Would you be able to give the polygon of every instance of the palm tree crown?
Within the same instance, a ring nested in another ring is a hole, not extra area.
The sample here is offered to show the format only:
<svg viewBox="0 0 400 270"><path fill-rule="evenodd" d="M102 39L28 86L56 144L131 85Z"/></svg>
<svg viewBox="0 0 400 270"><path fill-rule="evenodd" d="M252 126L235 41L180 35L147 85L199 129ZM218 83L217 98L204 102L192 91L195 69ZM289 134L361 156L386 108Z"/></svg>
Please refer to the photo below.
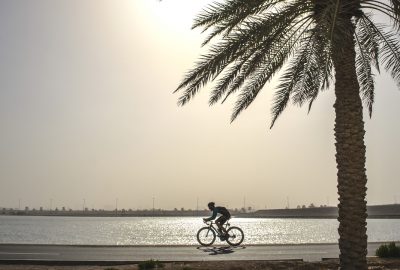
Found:
<svg viewBox="0 0 400 270"><path fill-rule="evenodd" d="M319 91L329 87L333 72L332 56L334 50L341 50L342 35L352 34L356 42L356 70L364 103L371 115L374 98L374 81L373 66L379 72L382 63L400 85L400 49L396 33L400 28L400 0L390 0L390 3L374 0L298 0L229 0L222 3L210 4L195 20L193 28L202 27L206 30L211 29L211 34L204 40L204 46L217 37L223 37L215 44L211 45L208 53L203 55L193 69L188 72L177 90L184 90L178 102L183 106L209 81L216 80L216 86L212 91L209 103L223 102L233 93L240 91L232 116L232 121L245 109L249 106L263 87L282 67L286 69L276 90L276 94L272 110L272 126L291 99L293 103L301 105L308 102L310 108ZM389 17L394 24L393 29L373 22L371 12L376 11ZM354 35L343 21L350 17L355 28ZM288 66L283 66L289 60Z"/></svg>

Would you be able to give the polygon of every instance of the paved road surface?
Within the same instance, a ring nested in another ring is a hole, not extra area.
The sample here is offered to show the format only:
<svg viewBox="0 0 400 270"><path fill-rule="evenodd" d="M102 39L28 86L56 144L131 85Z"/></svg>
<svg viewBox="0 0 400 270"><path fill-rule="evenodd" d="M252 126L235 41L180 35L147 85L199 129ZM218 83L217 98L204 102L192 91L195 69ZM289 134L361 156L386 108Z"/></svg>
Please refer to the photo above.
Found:
<svg viewBox="0 0 400 270"><path fill-rule="evenodd" d="M118 261L135 262L153 259L163 261L192 261L215 260L275 260L302 259L306 261L318 261L324 258L337 258L339 253L338 244L317 244L295 245L264 245L232 247L226 246L205 247L193 246L73 246L51 245L30 245L8 244L0 244L0 262L16 260L21 261L66 261L70 262L75 261ZM369 256L373 256L375 251L380 244L378 243L369 243Z"/></svg>

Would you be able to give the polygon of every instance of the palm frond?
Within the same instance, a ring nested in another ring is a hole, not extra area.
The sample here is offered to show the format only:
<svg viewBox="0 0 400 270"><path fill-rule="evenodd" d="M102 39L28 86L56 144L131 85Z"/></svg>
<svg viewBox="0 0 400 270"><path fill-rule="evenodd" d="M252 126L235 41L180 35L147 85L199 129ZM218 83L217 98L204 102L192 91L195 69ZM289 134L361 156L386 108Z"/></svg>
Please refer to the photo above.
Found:
<svg viewBox="0 0 400 270"><path fill-rule="evenodd" d="M356 21L356 34L358 38L359 43L363 44L365 48L365 53L367 53L373 65L374 65L378 72L380 72L379 59L379 41L373 28L372 30L370 26L365 19L362 18ZM370 15L366 14L363 15L369 18L370 18Z"/></svg>
<svg viewBox="0 0 400 270"><path fill-rule="evenodd" d="M232 32L219 43L211 47L211 51L207 54L203 55L199 63L190 71L186 75L184 79L175 92L185 87L185 89L178 101L178 105L184 105L196 94L201 87L221 74L224 69L231 63L240 59L248 52L270 43L268 40L272 40L271 36L276 36L276 33L283 33L299 15L307 11L300 2L288 6L280 12L266 16L262 19L254 19L244 22L240 30ZM253 66L255 67L257 63L252 63L249 67ZM247 76L249 74L248 69L246 69ZM259 57L254 59L259 62ZM230 76L226 77L230 80ZM243 71L241 67L240 71Z"/></svg>
<svg viewBox="0 0 400 270"><path fill-rule="evenodd" d="M313 103L317 97L320 90L328 88L332 79L332 75L333 65L331 57L331 51L332 49L330 41L332 26L325 21L328 13L332 13L334 5L327 6L314 17L315 26L309 32L309 37L305 46L300 49L288 70L282 77L281 83L279 86L272 109L272 117L271 129L276 121L287 105L291 98L295 104L301 105L305 102L309 101L308 111L310 111ZM334 22L334 19L329 20Z"/></svg>
<svg viewBox="0 0 400 270"><path fill-rule="evenodd" d="M335 28L341 27L337 24L338 8L339 3L335 0L329 0L323 9L316 13L314 17L315 23L315 29L314 27L316 42L315 53L319 56L316 56L315 60L321 72L320 71L318 75L321 85L321 90L328 89L332 80L333 63L332 62L331 56L333 48L332 44L335 34ZM309 108L309 112L311 108L313 103L317 96L318 90L310 99Z"/></svg>
<svg viewBox="0 0 400 270"><path fill-rule="evenodd" d="M304 71L304 68L307 63L307 59L309 55L309 47L312 42L312 36L310 36L307 42L304 42L303 46L297 52L286 71L281 77L281 82L278 86L276 91L273 105L271 110L272 114L272 119L271 123L270 128L272 128L275 122L280 115L285 109L296 86L302 79L302 75Z"/></svg>
<svg viewBox="0 0 400 270"><path fill-rule="evenodd" d="M227 93L224 98L222 102L223 103L225 102L228 97L242 86L244 82L249 76L251 74L262 64L265 59L266 55L264 52L264 50L260 51L259 50L254 54L253 54L251 58L246 61L242 67L241 71L238 75L232 82L229 86Z"/></svg>
<svg viewBox="0 0 400 270"><path fill-rule="evenodd" d="M220 24L226 25L226 27L232 29L240 23L250 15L256 14L277 4L284 1L282 0L232 0L228 1L225 1L225 3L221 3L215 2L207 6L195 19L192 28L202 27L206 30L211 27Z"/></svg>
<svg viewBox="0 0 400 270"><path fill-rule="evenodd" d="M316 32L314 36L314 46L310 52L311 56L309 61L310 61L309 69L306 74L305 80L306 86L300 91L305 91L302 95L304 100L299 100L299 104L302 105L305 101L309 101L308 109L308 113L310 112L313 104L319 94L320 90L324 90L330 88L330 83L333 79L333 64L331 56L332 51L332 47L324 34L324 30L318 26L313 29Z"/></svg>
<svg viewBox="0 0 400 270"><path fill-rule="evenodd" d="M400 0L390 0L390 3L386 3L385 1L371 0L362 0L362 1L361 5L363 9L369 9L374 10L380 12L389 17L392 21L397 30L400 30Z"/></svg>
<svg viewBox="0 0 400 270"><path fill-rule="evenodd" d="M256 53L246 64L239 74L231 84L223 102L232 94L240 88L248 77L256 71L263 63L268 55L274 55L280 46L285 46L290 43L293 38L301 31L305 24L309 23L311 16L306 16L296 21L296 13L301 11L298 6L292 5L287 8L287 10L279 12L275 15L269 18L265 25L271 27L267 32L266 38L260 46L259 50Z"/></svg>
<svg viewBox="0 0 400 270"><path fill-rule="evenodd" d="M184 80L178 87L175 92L185 87L186 88L183 94L179 99L178 104L183 105L189 101L196 94L200 87L204 85L215 76L219 74L228 64L235 56L238 52L240 48L240 44L235 43L231 41L229 41L219 45L214 46L208 54L202 56L202 58L199 63L197 63L196 67L187 73Z"/></svg>
<svg viewBox="0 0 400 270"><path fill-rule="evenodd" d="M281 82L276 93L272 110L272 116L273 116L270 128L272 128L277 119L286 107L290 99L292 99L294 104L301 106L304 102L309 101L309 106L308 110L310 110L314 101L318 95L320 89L322 89L328 85L331 78L332 63L330 55L329 44L328 42L323 42L323 40L327 41L327 36L323 33L325 29L321 29L318 25L309 31L309 35L303 45L301 49L299 49L291 64L284 75L281 78Z"/></svg>
<svg viewBox="0 0 400 270"><path fill-rule="evenodd" d="M330 84L333 79L333 63L331 57L331 44L322 39L316 44L318 44L317 51L318 56L317 58L318 66L323 68L320 73L321 90L329 89L330 85ZM311 102L309 107L309 111L311 109L312 101Z"/></svg>
<svg viewBox="0 0 400 270"><path fill-rule="evenodd" d="M356 31L355 37L356 43L356 71L361 90L363 102L364 102L368 109L370 117L372 116L372 112L374 100L374 81L372 72L371 68L371 64L372 60L365 45L366 44L362 42Z"/></svg>
<svg viewBox="0 0 400 270"><path fill-rule="evenodd" d="M390 0L391 5L393 6L393 10L396 17L399 18L400 18L400 0Z"/></svg>
<svg viewBox="0 0 400 270"><path fill-rule="evenodd" d="M378 24L374 24L366 15L362 17L365 21L373 32L373 33L379 41L381 45L380 54L380 58L384 64L386 70L390 72L391 75L400 88L400 44L399 39L395 32L389 31L386 32L383 26Z"/></svg>
<svg viewBox="0 0 400 270"><path fill-rule="evenodd" d="M249 53L243 57L241 57L241 59L235 61L235 63L230 67L228 71L224 72L224 73L223 77L219 79L216 85L212 91L211 96L209 101L209 105L212 105L219 101L228 88L235 79L240 73L243 66L248 60L252 55L252 53Z"/></svg>
<svg viewBox="0 0 400 270"><path fill-rule="evenodd" d="M311 41L306 50L305 62L302 67L301 73L299 74L300 80L295 86L293 90L293 97L292 95L293 103L302 106L306 101L311 100L311 104L318 94L320 87L321 83L322 71L321 67L326 66L324 62L317 58L323 56L319 54L321 44L318 44L318 40L315 34L313 34ZM311 109L311 105L309 105L309 110Z"/></svg>
<svg viewBox="0 0 400 270"><path fill-rule="evenodd" d="M263 64L255 70L247 80L247 84L242 90L235 105L231 118L231 122L235 120L239 114L249 106L254 100L260 91L269 80L273 77L276 72L280 70L292 51L296 46L299 40L306 34L307 30L311 23L310 21L310 17L306 17L293 23L291 28L281 29L277 34L271 38L271 42L267 47L267 51L263 52L267 56L265 59ZM291 7L295 9L295 6ZM287 31L280 31L285 30Z"/></svg>
<svg viewBox="0 0 400 270"><path fill-rule="evenodd" d="M318 83L318 87L316 86L312 89L315 91L310 91L306 97L309 102L308 113L311 111L312 106L318 95L320 90L329 89L331 81L333 80L333 63L331 57L331 47L329 43L319 42L316 45L315 65L313 67L313 72L316 79L315 79ZM313 79L312 76L309 76L309 79Z"/></svg>
<svg viewBox="0 0 400 270"><path fill-rule="evenodd" d="M199 89L212 79L219 75L229 63L243 56L246 52L246 51L252 47L257 47L257 46L262 38L262 36L255 34L259 32L258 28L255 27L242 30L242 31L233 33L220 42L215 45L211 46L210 52L202 56L196 66L186 74L184 79L174 92L176 92L183 88L186 88L183 94L179 99L178 104L183 105L189 101L196 94Z"/></svg>
<svg viewBox="0 0 400 270"><path fill-rule="evenodd" d="M246 86L242 90L235 105L235 107L231 117L231 122L235 120L239 114L249 106L254 100L260 91L264 86L273 76L276 72L280 70L287 59L298 43L304 36L310 24L306 26L300 28L295 31L298 35L289 35L286 39L284 43L280 43L273 46L273 50L267 54L264 65L258 68L254 74L248 78Z"/></svg>
<svg viewBox="0 0 400 270"><path fill-rule="evenodd" d="M211 33L205 39L202 43L201 46L203 47L209 43L213 38L222 33L226 30L226 26L224 25L217 25L219 26L215 26L215 27Z"/></svg>
<svg viewBox="0 0 400 270"><path fill-rule="evenodd" d="M264 64L267 66L261 67L257 69L255 73L247 79L248 84L242 89L234 108L231 118L231 122L233 122L241 112L247 108L254 100L260 91L263 87L271 78L283 65L289 55L291 50L291 46L285 46L287 47L282 47L279 53L273 56L268 57Z"/></svg>
<svg viewBox="0 0 400 270"><path fill-rule="evenodd" d="M390 2L393 8L393 14L396 19L395 21L397 25L397 31L400 31L400 0L390 0Z"/></svg>

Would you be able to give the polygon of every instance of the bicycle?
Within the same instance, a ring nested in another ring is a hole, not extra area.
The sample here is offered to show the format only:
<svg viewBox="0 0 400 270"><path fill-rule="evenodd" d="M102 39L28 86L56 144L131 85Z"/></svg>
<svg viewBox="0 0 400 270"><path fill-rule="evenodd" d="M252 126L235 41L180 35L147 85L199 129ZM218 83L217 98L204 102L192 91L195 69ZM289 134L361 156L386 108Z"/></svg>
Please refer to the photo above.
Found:
<svg viewBox="0 0 400 270"><path fill-rule="evenodd" d="M197 234L197 239L199 243L203 246L209 246L213 244L217 236L219 237L221 241L226 241L229 245L234 246L238 246L243 242L244 238L244 234L241 228L234 226L230 227L229 221L224 225L227 232L227 237L221 234L216 226L214 226L215 222L209 221L211 222L203 222L209 226L200 228Z"/></svg>

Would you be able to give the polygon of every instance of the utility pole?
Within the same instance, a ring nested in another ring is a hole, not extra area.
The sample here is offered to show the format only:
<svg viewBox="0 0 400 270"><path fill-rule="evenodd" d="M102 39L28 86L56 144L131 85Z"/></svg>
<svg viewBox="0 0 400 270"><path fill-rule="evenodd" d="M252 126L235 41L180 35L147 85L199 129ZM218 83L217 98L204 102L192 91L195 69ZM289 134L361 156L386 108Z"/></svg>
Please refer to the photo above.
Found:
<svg viewBox="0 0 400 270"><path fill-rule="evenodd" d="M152 205L153 217L155 213L155 207L154 209L155 201L155 197L152 197Z"/></svg>
<svg viewBox="0 0 400 270"><path fill-rule="evenodd" d="M115 209L116 212L116 216L118 213L118 198L116 198L116 211Z"/></svg>
<svg viewBox="0 0 400 270"><path fill-rule="evenodd" d="M196 214L198 217L199 213L199 198L197 197L196 211Z"/></svg>
<svg viewBox="0 0 400 270"><path fill-rule="evenodd" d="M83 211L85 211L85 199L83 199Z"/></svg>

